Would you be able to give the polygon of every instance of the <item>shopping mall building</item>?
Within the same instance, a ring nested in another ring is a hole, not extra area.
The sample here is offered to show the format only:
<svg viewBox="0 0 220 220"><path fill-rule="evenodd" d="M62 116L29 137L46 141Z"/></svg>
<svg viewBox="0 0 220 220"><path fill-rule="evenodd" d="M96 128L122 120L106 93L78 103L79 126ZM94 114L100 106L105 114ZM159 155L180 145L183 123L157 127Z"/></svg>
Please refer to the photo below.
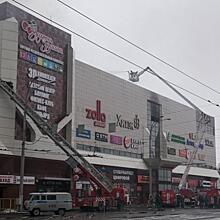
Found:
<svg viewBox="0 0 220 220"><path fill-rule="evenodd" d="M75 59L71 43L71 35L8 3L2 3L0 7L0 79L12 82L15 90L35 111L61 134L91 163L115 182L125 185L129 190L130 196L139 202L145 201L149 192L149 168L152 169L153 190L164 190L177 186L184 171L184 165L195 148L196 128L199 122L199 116L194 109L126 81ZM65 161L67 157L63 151L38 129L38 127L27 117L25 153L25 165L24 192L26 197L29 192L38 191L70 191L73 173ZM20 166L21 142L23 131L23 111L0 89L0 198L7 198L18 197ZM214 118L210 116L210 122L202 129L204 134L194 161L194 164L190 171L187 185L193 188L202 187L203 181L207 181L214 186L219 176L215 169L216 163L215 128ZM79 180L77 186L82 187L83 182Z"/></svg>

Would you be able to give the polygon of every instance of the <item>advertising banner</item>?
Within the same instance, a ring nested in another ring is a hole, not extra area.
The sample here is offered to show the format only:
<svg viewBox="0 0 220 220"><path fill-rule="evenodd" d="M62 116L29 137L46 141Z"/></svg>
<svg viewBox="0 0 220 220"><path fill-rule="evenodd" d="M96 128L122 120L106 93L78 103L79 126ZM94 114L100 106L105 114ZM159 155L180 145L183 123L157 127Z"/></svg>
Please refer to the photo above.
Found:
<svg viewBox="0 0 220 220"><path fill-rule="evenodd" d="M0 184L20 184L20 176L10 175L0 175ZM24 176L23 183L27 185L34 185L35 183L35 177L31 176Z"/></svg>

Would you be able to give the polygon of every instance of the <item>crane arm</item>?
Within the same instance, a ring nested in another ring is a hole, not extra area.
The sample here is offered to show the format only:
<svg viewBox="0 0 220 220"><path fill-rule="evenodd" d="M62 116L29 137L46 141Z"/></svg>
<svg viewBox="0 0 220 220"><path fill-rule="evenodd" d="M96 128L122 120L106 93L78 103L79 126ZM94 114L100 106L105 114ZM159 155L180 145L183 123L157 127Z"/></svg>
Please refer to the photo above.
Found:
<svg viewBox="0 0 220 220"><path fill-rule="evenodd" d="M202 134L200 138L198 137L199 131L201 124L205 124L205 125L210 121L210 117L201 110L193 103L187 98L182 94L167 81L149 67L148 67L139 72L134 72L130 71L129 74L129 80L133 82L137 82L139 81L139 77L145 72L148 72L158 78L170 88L184 100L196 110L196 112L198 112L200 116L198 120L196 135L197 138L195 148L194 150L188 159L187 164L185 170L178 187L180 189L184 187L186 183L186 181L192 162L194 159L198 150L198 148L202 140L205 129L201 132Z"/></svg>

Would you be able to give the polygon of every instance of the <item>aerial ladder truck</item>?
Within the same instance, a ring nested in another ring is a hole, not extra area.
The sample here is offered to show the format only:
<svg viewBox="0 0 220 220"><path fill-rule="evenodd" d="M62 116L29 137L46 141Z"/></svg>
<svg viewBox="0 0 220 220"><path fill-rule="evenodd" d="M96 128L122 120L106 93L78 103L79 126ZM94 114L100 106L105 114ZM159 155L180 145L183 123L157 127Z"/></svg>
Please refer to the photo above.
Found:
<svg viewBox="0 0 220 220"><path fill-rule="evenodd" d="M199 116L196 127L196 132L195 139L196 137L195 143L195 147L193 151L190 155L187 161L186 167L182 176L180 182L178 186L179 191L180 191L185 188L186 188L186 184L187 178L188 175L194 159L196 155L202 140L205 132L206 126L210 121L210 117L206 114L193 103L176 89L168 81L163 78L149 67L146 68L142 70L143 71L137 72L129 71L129 80L133 82L138 82L140 77L143 73L148 72L158 78L170 88L184 100L191 106L196 110L196 114L199 115Z"/></svg>
<svg viewBox="0 0 220 220"><path fill-rule="evenodd" d="M115 186L111 180L97 169L84 158L62 135L58 133L45 121L25 102L21 96L20 96L14 91L12 83L7 81L0 80L0 88L9 96L12 101L24 111L33 121L44 135L47 135L68 157L66 163L75 171L81 171L75 173L83 173L90 182L90 187L93 191L92 196L88 195L80 198L78 198L74 190L73 194L73 206L88 207L93 207L102 209L116 205L119 209L126 201L125 193L125 189L121 186ZM75 183L77 180L75 178Z"/></svg>

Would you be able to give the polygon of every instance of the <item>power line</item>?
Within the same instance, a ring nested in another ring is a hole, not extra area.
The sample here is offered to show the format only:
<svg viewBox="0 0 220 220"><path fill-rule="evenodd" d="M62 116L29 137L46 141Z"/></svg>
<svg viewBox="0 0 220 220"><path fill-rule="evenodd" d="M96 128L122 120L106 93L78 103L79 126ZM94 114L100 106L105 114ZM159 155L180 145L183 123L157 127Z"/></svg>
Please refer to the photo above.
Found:
<svg viewBox="0 0 220 220"><path fill-rule="evenodd" d="M220 105L211 101L211 100L206 99L201 96L198 95L188 90L173 83L167 80L167 82L168 82L173 85L177 87L177 88L181 88L180 89L189 93L192 95L193 95L203 100L204 101L208 102L209 103L218 107L220 107Z"/></svg>
<svg viewBox="0 0 220 220"><path fill-rule="evenodd" d="M113 31L102 24L96 21L78 10L72 7L64 2L60 0L56 0L68 8L74 11L80 15L84 17L102 28L114 35L131 45L135 47L145 53L156 59L166 65L194 81L207 88L218 94L220 94L220 92L215 89L214 89L206 84L193 77L171 64L155 55L139 46L121 35Z"/></svg>
<svg viewBox="0 0 220 220"><path fill-rule="evenodd" d="M90 43L107 52L127 62L139 68L144 70L146 68L141 67L140 65L135 63L112 51L87 38L77 33L61 24L55 21L53 21L49 18L44 15L41 14L35 10L32 9L20 3L15 0L12 0L12 1L25 8L31 11L47 20L68 31L77 36ZM209 100L204 100L212 104L214 103ZM178 87L176 84L172 83L174 85ZM203 97L202 100L204 101ZM199 97L198 95L197 97ZM180 89L180 86L179 87Z"/></svg>

